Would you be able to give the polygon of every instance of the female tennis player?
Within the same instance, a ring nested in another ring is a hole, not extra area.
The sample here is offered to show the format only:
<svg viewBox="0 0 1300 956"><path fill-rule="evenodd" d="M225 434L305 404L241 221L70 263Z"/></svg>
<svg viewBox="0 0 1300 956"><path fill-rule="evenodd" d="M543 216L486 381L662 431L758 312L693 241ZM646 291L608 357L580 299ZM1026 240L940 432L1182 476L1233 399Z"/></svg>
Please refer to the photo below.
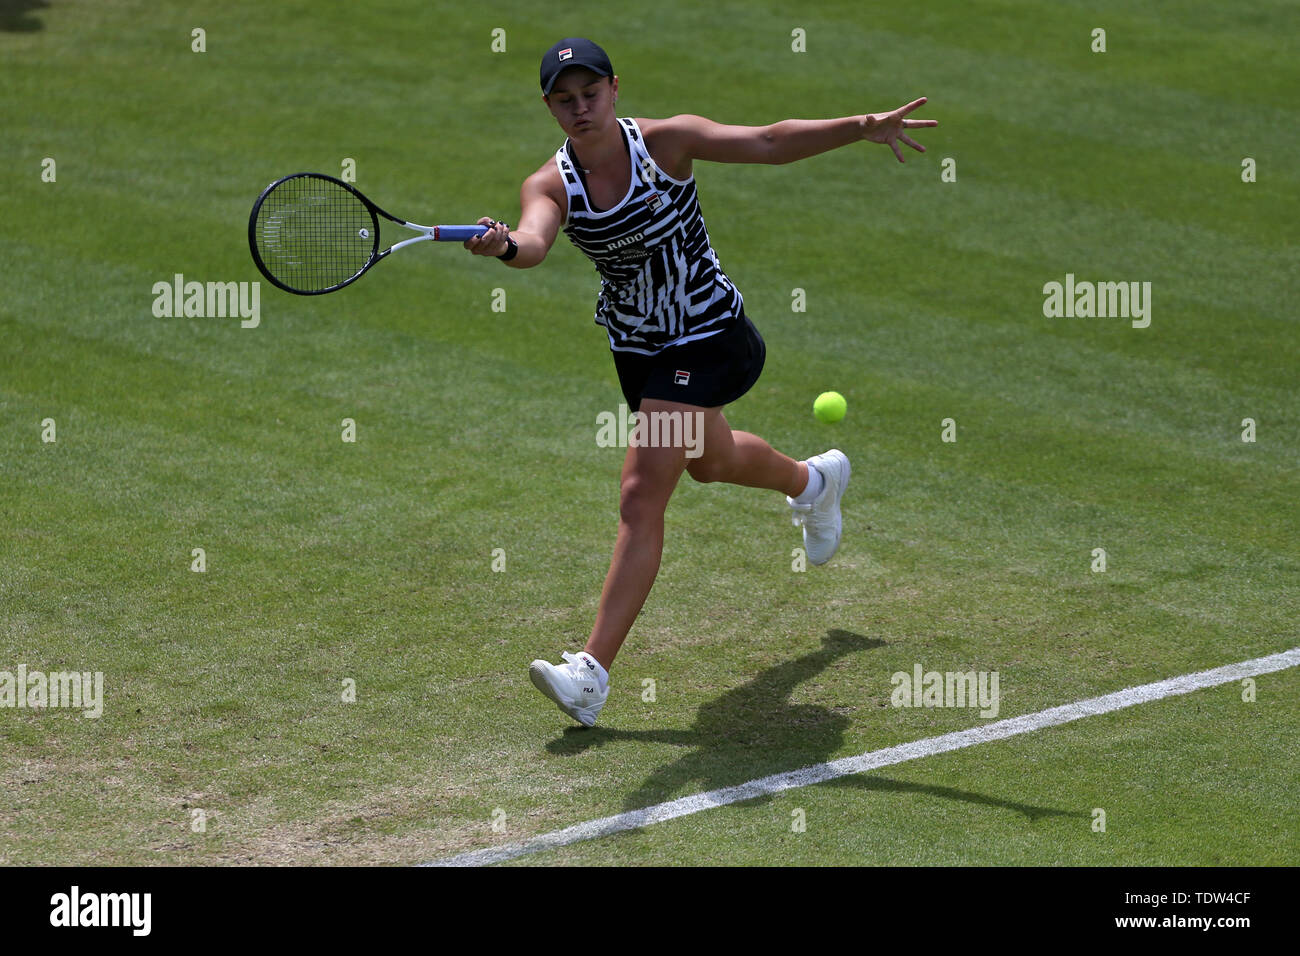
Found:
<svg viewBox="0 0 1300 956"><path fill-rule="evenodd" d="M563 665L534 660L529 670L533 685L584 726L592 726L608 695L608 671L648 595L661 563L666 505L683 471L699 482L723 482L784 492L801 528L809 562L822 565L837 551L841 536L841 499L850 476L849 459L836 448L801 462L780 453L755 434L730 429L722 408L747 392L757 381L765 360L765 344L744 310L742 297L722 269L700 214L692 162L785 164L863 140L889 145L901 163L900 143L925 152L904 130L938 125L936 121L904 118L927 100L920 98L892 112L822 120L786 120L764 127L724 126L694 114L654 119L616 117L618 79L604 50L588 39L566 37L543 55L540 72L543 101L567 136L564 145L521 185L521 219L515 231L487 216L478 221L492 229L464 244L473 254L498 257L512 268L530 268L542 263L560 230L594 263L602 278L594 320L605 329L628 408L644 413L702 414L702 454L688 458L686 447L629 446L622 469L618 534L594 625L582 653L562 653Z"/></svg>

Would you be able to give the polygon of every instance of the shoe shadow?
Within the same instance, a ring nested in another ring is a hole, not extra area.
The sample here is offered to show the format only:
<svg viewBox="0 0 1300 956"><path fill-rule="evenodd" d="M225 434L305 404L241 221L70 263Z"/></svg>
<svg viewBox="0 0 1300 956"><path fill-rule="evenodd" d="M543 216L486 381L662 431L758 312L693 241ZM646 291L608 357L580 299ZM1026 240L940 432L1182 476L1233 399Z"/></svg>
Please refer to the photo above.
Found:
<svg viewBox="0 0 1300 956"><path fill-rule="evenodd" d="M624 741L667 744L689 749L677 759L657 769L624 799L624 811L639 810L686 794L734 786L757 778L827 762L839 751L851 719L822 706L789 703L793 689L849 654L886 646L883 641L840 629L829 630L820 648L762 672L751 681L702 706L690 729L623 730L597 726L589 729L572 727L546 747L555 755L577 755L590 749ZM827 781L834 785L896 793L918 793L1019 812L1032 821L1051 816L1090 816L1084 812L1040 807L949 787L905 782L885 777L856 775Z"/></svg>
<svg viewBox="0 0 1300 956"><path fill-rule="evenodd" d="M50 7L47 0L0 0L0 32L28 33L42 30L45 26L39 18L29 15L34 11Z"/></svg>

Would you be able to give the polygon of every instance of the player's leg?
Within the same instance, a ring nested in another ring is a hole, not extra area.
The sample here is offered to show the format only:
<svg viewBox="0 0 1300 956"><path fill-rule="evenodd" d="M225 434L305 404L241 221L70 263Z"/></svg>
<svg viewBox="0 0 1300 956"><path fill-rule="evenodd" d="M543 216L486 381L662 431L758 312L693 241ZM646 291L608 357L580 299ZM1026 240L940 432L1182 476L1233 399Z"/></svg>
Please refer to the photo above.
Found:
<svg viewBox="0 0 1300 956"><path fill-rule="evenodd" d="M608 696L608 671L648 595L658 571L662 555L665 509L685 465L685 446L678 444L666 447L629 446L621 475L618 534L592 632L582 654L564 653L562 666L536 659L530 666L530 677L535 687L583 725L592 727ZM638 410L645 413L681 411L686 407L667 401L643 399Z"/></svg>
<svg viewBox="0 0 1300 956"><path fill-rule="evenodd" d="M686 465L685 448L678 444L674 447L628 447L621 478L618 532L610 568L605 581L595 622L585 649L606 668L610 667L648 595L660 565L663 543L664 516L667 504ZM689 414L693 408L676 403L655 399L643 399L638 410L644 414L669 413Z"/></svg>
<svg viewBox="0 0 1300 956"><path fill-rule="evenodd" d="M704 409L705 423L701 456L687 460L687 472L698 482L722 482L780 491L793 498L801 494L807 487L809 476L807 463L793 459L777 451L761 437L745 431L732 430L720 408Z"/></svg>
<svg viewBox="0 0 1300 956"><path fill-rule="evenodd" d="M767 488L785 492L796 525L802 525L805 550L811 564L825 564L838 548L842 531L840 501L851 474L848 458L836 448L799 463L778 452L759 436L744 431L732 431L720 409L708 409L702 455L688 463L687 470L697 482L719 481L751 487Z"/></svg>

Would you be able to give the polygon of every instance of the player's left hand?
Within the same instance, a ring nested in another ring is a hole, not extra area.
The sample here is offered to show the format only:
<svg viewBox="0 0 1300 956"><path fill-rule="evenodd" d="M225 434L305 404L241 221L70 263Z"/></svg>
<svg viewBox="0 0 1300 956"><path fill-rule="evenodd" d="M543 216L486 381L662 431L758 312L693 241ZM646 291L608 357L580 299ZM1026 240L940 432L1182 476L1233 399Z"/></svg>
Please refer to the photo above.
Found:
<svg viewBox="0 0 1300 956"><path fill-rule="evenodd" d="M864 117L863 138L870 141L889 145L900 162L904 162L904 157L898 145L899 140L920 152L926 152L925 147L916 142L907 135L903 130L938 126L936 120L904 119L908 114L927 102L927 97L921 97L889 113L868 114Z"/></svg>

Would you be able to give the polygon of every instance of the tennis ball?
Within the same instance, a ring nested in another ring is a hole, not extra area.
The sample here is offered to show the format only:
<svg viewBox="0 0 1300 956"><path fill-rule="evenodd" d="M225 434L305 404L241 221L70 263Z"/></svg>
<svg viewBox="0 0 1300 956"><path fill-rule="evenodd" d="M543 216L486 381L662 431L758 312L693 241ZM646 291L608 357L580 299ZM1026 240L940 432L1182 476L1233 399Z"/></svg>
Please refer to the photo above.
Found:
<svg viewBox="0 0 1300 956"><path fill-rule="evenodd" d="M814 403L814 415L820 421L826 423L832 423L840 421L846 414L846 400L840 393L833 391L823 393L817 397Z"/></svg>

